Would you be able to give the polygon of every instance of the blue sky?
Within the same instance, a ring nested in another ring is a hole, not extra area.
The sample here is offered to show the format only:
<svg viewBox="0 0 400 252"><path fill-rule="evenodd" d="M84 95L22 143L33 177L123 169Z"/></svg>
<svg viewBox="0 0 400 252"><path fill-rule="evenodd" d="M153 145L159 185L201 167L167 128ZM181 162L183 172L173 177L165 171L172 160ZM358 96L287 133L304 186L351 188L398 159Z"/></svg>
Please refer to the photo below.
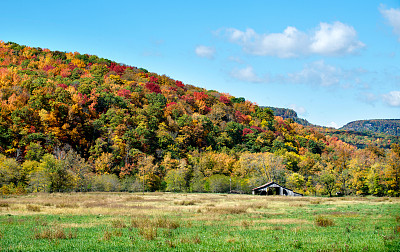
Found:
<svg viewBox="0 0 400 252"><path fill-rule="evenodd" d="M237 97L243 97L260 105L291 108L298 112L299 116L319 125L339 127L353 120L400 118L400 0L374 1L339 0L331 1L310 0L304 1L267 0L239 1L172 1L32 1L2 0L0 40L10 41L29 46L92 54L130 65L144 68L190 84L231 94Z"/></svg>

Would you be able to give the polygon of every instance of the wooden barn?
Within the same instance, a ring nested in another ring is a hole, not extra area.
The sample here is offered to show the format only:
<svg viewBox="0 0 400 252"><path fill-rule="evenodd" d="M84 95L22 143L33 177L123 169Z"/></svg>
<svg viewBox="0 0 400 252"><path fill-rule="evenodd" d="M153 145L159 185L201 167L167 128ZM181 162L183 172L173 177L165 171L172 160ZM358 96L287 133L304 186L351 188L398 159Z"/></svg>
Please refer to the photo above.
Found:
<svg viewBox="0 0 400 252"><path fill-rule="evenodd" d="M273 195L292 196L303 196L303 194L297 193L290 189L284 187L274 182L270 182L260 186L253 189L252 190L252 194L255 195Z"/></svg>

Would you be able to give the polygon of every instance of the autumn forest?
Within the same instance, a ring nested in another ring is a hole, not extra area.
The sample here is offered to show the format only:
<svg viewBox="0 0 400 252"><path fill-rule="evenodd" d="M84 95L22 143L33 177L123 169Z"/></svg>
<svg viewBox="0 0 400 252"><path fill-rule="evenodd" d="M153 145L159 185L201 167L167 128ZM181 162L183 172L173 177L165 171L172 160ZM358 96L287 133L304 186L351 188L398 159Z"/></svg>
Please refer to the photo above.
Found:
<svg viewBox="0 0 400 252"><path fill-rule="evenodd" d="M56 51L19 45L11 42L0 42L0 195L36 192L113 191L227 192L250 193L251 189L270 181L274 181L306 195L355 195L400 196L400 145L387 141L382 145L368 144L360 148L346 142L316 126L304 126L291 119L275 116L271 108L259 106L244 98L201 88L141 68L129 66L93 55Z"/></svg>

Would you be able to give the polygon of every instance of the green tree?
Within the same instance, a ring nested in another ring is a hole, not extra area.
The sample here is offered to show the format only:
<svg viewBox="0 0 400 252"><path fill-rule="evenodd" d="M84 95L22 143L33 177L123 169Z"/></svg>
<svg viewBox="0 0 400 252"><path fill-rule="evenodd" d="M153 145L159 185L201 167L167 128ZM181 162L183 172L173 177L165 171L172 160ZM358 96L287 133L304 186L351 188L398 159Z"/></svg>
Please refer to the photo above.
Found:
<svg viewBox="0 0 400 252"><path fill-rule="evenodd" d="M218 174L210 176L207 180L209 185L209 188L210 192L217 193L225 193L229 192L230 186L230 184L229 177L224 175Z"/></svg>
<svg viewBox="0 0 400 252"><path fill-rule="evenodd" d="M181 192L186 190L185 171L184 169L174 169L168 171L165 178L165 181L167 185L166 190L169 191L177 192Z"/></svg>
<svg viewBox="0 0 400 252"><path fill-rule="evenodd" d="M16 187L20 181L21 183L22 181L23 175L22 171L22 167L20 165L16 160L11 158L7 158L3 155L0 154L0 187L6 185L13 183Z"/></svg>
<svg viewBox="0 0 400 252"><path fill-rule="evenodd" d="M319 182L322 186L325 192L331 197L332 197L332 193L335 188L336 180L335 181L335 176L328 170L322 170L319 176Z"/></svg>
<svg viewBox="0 0 400 252"><path fill-rule="evenodd" d="M49 192L62 192L71 191L74 187L74 178L72 173L66 168L61 160L57 159L51 154L45 154L43 157L39 166L43 169L47 177L49 182L48 187Z"/></svg>
<svg viewBox="0 0 400 252"><path fill-rule="evenodd" d="M45 153L45 151L39 143L32 142L27 146L26 151L26 153L25 158L28 160L40 161L43 156Z"/></svg>

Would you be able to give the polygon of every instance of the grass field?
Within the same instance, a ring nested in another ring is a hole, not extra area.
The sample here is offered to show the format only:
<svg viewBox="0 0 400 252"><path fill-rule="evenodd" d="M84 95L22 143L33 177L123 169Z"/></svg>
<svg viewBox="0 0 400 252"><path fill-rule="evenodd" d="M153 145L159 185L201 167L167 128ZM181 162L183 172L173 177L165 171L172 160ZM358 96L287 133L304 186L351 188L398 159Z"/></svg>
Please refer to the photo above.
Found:
<svg viewBox="0 0 400 252"><path fill-rule="evenodd" d="M371 198L353 197L331 198L262 196L242 195L202 194L148 193L144 195L128 193L73 193L69 194L33 194L4 198L0 198L0 251L400 251L400 198Z"/></svg>

